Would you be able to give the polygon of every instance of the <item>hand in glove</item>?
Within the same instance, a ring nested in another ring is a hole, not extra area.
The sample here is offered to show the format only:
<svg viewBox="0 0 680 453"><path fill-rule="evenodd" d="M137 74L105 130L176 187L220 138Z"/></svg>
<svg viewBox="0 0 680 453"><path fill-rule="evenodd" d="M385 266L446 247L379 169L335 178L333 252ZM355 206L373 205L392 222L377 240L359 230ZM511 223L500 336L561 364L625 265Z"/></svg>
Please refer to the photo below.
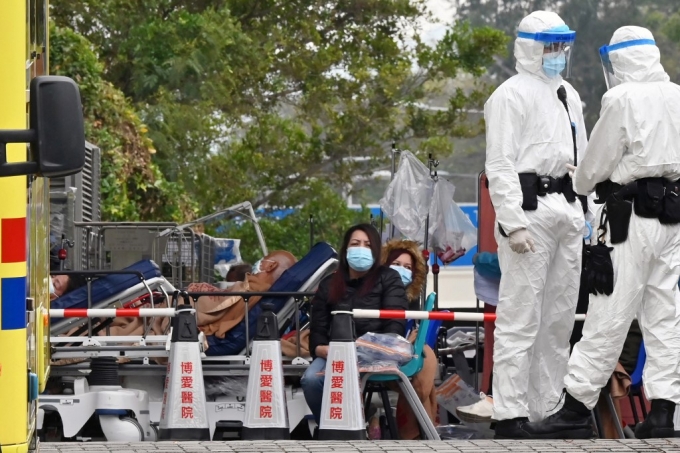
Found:
<svg viewBox="0 0 680 453"><path fill-rule="evenodd" d="M585 246L585 255L584 272L586 273L589 291L592 295L602 294L609 295L613 292L614 280L613 267L610 252L614 249L603 244L592 245Z"/></svg>
<svg viewBox="0 0 680 453"><path fill-rule="evenodd" d="M532 237L526 228L522 228L513 232L509 234L509 245L512 250L517 253L523 254L529 251L535 252L534 241Z"/></svg>
<svg viewBox="0 0 680 453"><path fill-rule="evenodd" d="M573 180L574 176L574 173L577 169L577 167L571 164L566 163L565 165L568 170L569 177L570 176Z"/></svg>

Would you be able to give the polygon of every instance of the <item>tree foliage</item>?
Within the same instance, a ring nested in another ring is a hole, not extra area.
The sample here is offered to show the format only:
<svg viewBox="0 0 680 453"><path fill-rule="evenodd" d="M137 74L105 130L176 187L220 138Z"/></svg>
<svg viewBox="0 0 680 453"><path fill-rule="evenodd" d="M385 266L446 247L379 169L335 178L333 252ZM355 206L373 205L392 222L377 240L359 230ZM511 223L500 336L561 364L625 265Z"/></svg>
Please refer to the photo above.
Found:
<svg viewBox="0 0 680 453"><path fill-rule="evenodd" d="M680 81L679 50L677 45L680 40L680 4L675 0L620 0L615 2L608 0L523 0L519 1L501 0L452 0L461 15L476 26L487 25L503 30L511 39L508 45L509 51L505 59L498 59L492 70L500 83L514 74L514 60L512 49L517 26L523 17L536 10L556 11L577 34L572 61L572 77L570 81L578 91L585 106L586 127L591 130L599 116L600 100L606 89L599 57L598 47L608 44L614 31L623 25L636 25L650 28L661 51L662 63L673 80Z"/></svg>
<svg viewBox="0 0 680 453"><path fill-rule="evenodd" d="M148 220L157 218L178 219L191 215L192 205L184 195L165 179L151 158L155 150L144 126L123 93L102 78L103 67L87 40L68 29L52 26L50 30L51 73L72 77L79 85L83 104L87 138L102 148L102 179L101 183L102 215L105 220Z"/></svg>
<svg viewBox="0 0 680 453"><path fill-rule="evenodd" d="M219 207L249 199L256 206L287 207L304 205L311 181L321 180L325 190L342 191L351 181L351 176L369 172L387 159L389 142L408 140L422 150L450 154L454 139L478 134L483 129L479 121L467 122L466 109L480 105L489 91L485 86L455 92L447 112L429 112L416 106L436 90L437 82L459 76L477 77L506 44L502 34L489 28L474 28L459 22L434 49L421 42L419 20L427 15L424 0L220 0L189 2L170 0L133 1L129 0L54 0L53 16L59 25L72 27L95 44L106 69L104 76L136 104L157 150L160 168L170 181L181 183L205 214Z"/></svg>
<svg viewBox="0 0 680 453"><path fill-rule="evenodd" d="M345 201L339 194L323 189L323 184L315 180L308 195L309 202L300 208L281 218L270 216L260 219L259 223L270 250L279 249L290 251L299 259L307 253L311 245L321 241L326 242L335 247L339 247L345 232L350 225L371 222L370 212L365 208L358 211L348 209ZM231 222L217 229L207 228L208 232L215 231L216 235L239 238L245 246L241 248L242 258L251 264L262 257L260 251L255 230L250 222L238 223ZM377 228L378 219L374 219Z"/></svg>

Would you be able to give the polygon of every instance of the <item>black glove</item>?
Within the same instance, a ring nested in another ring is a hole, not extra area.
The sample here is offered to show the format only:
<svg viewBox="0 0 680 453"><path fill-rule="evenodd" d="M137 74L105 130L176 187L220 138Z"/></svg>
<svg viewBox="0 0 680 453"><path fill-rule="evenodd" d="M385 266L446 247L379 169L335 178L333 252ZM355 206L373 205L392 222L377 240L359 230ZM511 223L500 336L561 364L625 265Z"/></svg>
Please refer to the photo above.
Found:
<svg viewBox="0 0 680 453"><path fill-rule="evenodd" d="M610 253L614 249L603 244L585 245L585 260L584 271L587 276L588 287L589 293L594 295L601 294L609 295L613 292L614 280L613 266Z"/></svg>

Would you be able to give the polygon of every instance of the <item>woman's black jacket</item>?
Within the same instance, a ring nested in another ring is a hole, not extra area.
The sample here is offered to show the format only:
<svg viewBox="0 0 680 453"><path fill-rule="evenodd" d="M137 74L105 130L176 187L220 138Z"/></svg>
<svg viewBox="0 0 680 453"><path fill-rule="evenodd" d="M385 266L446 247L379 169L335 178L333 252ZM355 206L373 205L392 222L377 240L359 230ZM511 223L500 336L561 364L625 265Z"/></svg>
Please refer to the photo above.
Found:
<svg viewBox="0 0 680 453"><path fill-rule="evenodd" d="M322 280L312 301L310 336L310 354L315 358L315 351L317 346L330 344L331 317L331 311L337 310L339 305L349 309L390 309L407 310L408 304L405 288L397 271L382 265L378 270L378 274L372 289L362 296L358 294L365 277L360 279L351 280L346 275L345 280L347 290L345 296L336 304L329 303L328 299L330 288L334 275L329 276ZM368 332L379 333L394 333L404 336L406 320L402 319L366 319L354 318L356 338Z"/></svg>

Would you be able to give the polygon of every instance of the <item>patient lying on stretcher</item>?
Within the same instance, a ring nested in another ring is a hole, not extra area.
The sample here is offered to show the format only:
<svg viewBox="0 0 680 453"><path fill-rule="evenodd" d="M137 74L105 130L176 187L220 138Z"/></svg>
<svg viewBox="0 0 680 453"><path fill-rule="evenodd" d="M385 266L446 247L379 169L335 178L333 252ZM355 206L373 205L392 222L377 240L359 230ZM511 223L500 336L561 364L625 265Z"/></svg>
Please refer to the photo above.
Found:
<svg viewBox="0 0 680 453"><path fill-rule="evenodd" d="M199 329L207 336L214 335L219 338L223 338L230 330L241 322L245 316L245 303L241 296L225 296L202 296L191 302L197 312L197 321ZM221 289L206 283L196 283L188 285L187 292L264 292L269 290L282 274L296 263L296 259L290 252L279 250L270 253L259 261L253 266L253 272L246 274L244 281L237 282L226 290ZM143 318L116 318L107 328L100 331L97 335L126 336L140 336L144 334L145 326ZM166 334L170 323L170 318L155 318L146 335L161 335ZM260 300L260 295L248 298L248 310L252 309ZM158 307L167 307L167 302L154 305ZM68 333L73 334L78 328Z"/></svg>
<svg viewBox="0 0 680 453"><path fill-rule="evenodd" d="M86 284L85 278L77 275L69 275L59 274L57 275L52 275L50 281L50 300L53 300Z"/></svg>

